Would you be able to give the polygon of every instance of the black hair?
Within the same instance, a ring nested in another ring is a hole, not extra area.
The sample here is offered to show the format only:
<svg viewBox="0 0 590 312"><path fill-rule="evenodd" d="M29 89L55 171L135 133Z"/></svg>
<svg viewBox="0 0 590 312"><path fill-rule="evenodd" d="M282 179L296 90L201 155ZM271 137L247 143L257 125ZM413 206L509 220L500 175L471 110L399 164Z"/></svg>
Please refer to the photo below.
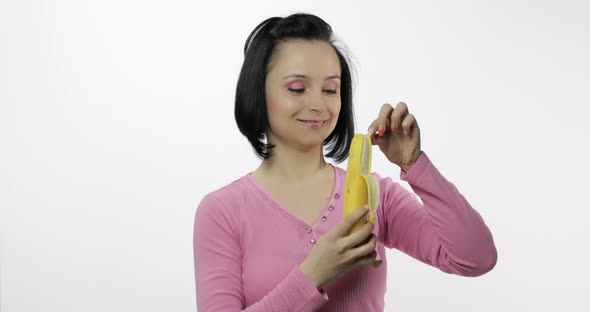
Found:
<svg viewBox="0 0 590 312"><path fill-rule="evenodd" d="M266 132L269 126L266 103L265 90L265 83L269 60L276 52L280 44L291 39L320 40L329 43L334 49L338 57L341 68L341 107L337 123L334 130L323 142L323 146L328 146L328 152L325 156L334 159L338 164L347 158L354 131L354 121L352 103L352 81L350 65L340 49L340 42L335 36L330 25L320 18L314 15L305 13L296 13L286 17L271 17L259 24L250 34L245 42L244 51L245 58L240 72L235 95L235 118L240 132L248 139L258 156L263 159L267 159L272 156L274 145L264 141Z"/></svg>

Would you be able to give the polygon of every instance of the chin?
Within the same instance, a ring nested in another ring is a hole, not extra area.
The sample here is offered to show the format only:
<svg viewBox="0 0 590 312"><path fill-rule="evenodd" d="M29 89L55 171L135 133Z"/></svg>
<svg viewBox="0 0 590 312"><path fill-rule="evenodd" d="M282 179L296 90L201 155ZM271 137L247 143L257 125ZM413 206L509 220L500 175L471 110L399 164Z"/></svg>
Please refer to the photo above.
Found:
<svg viewBox="0 0 590 312"><path fill-rule="evenodd" d="M302 138L298 139L299 145L306 147L304 148L312 148L318 146L322 146L324 141L329 136L327 135L323 135L322 136L318 136Z"/></svg>

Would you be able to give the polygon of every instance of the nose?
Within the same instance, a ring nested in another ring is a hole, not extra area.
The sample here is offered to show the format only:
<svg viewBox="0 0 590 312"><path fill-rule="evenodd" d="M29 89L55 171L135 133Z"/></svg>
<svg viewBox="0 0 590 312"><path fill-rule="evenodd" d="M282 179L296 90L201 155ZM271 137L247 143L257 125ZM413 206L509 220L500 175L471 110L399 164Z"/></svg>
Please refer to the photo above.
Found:
<svg viewBox="0 0 590 312"><path fill-rule="evenodd" d="M315 95L317 94L310 95L309 99L308 100L307 106L310 111L321 112L325 110L325 106L324 99L320 91L320 95Z"/></svg>

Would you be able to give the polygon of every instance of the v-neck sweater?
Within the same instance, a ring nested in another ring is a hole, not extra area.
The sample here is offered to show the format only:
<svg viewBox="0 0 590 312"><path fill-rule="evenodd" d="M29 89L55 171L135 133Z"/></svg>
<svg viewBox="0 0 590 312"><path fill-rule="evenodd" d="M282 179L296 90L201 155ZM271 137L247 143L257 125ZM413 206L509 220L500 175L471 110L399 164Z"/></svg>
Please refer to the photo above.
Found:
<svg viewBox="0 0 590 312"><path fill-rule="evenodd" d="M322 236L342 220L342 203L346 171L334 165L334 186L329 202L313 224L308 224L280 205L248 174L204 196L197 207L194 221L193 244L197 308L199 312L224 311L383 311L386 288L387 264L385 248L394 248L424 263L451 274L475 277L490 271L496 265L497 253L491 232L481 216L450 181L443 176L423 151L409 172L400 171L400 180L407 181L414 193L410 192L389 177L384 178L373 171L379 182L380 195L373 232L377 238L377 259L384 262L377 268L370 265L356 267L317 289L298 267Z"/></svg>

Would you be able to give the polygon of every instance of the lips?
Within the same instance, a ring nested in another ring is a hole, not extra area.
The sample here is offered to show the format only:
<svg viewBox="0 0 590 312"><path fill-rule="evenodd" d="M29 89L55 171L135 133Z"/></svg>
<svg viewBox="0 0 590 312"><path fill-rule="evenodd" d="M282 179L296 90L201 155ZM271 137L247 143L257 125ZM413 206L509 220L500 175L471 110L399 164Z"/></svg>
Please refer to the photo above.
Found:
<svg viewBox="0 0 590 312"><path fill-rule="evenodd" d="M326 120L308 120L296 119L299 121L310 123L319 123L326 122Z"/></svg>
<svg viewBox="0 0 590 312"><path fill-rule="evenodd" d="M327 121L321 120L303 120L299 119L297 120L301 122L307 127L313 129L320 129L324 127Z"/></svg>

